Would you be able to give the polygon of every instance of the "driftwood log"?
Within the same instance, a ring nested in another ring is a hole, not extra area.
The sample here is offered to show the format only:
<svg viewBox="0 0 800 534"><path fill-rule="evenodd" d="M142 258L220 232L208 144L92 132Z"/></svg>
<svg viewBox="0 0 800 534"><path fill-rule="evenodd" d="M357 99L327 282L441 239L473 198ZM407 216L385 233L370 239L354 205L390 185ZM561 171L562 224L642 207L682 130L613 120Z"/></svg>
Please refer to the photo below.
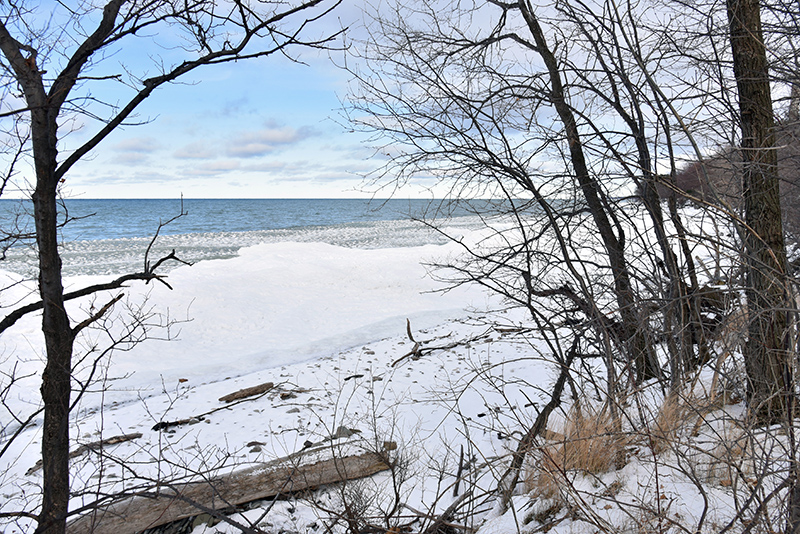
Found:
<svg viewBox="0 0 800 534"><path fill-rule="evenodd" d="M218 399L221 402L229 403L241 399L246 398L264 393L272 389L274 386L273 382L267 382L262 384L242 389L228 395L224 396Z"/></svg>
<svg viewBox="0 0 800 534"><path fill-rule="evenodd" d="M165 485L140 492L106 507L101 507L67 525L67 534L131 534L196 515L206 510L224 510L240 504L335 483L361 478L389 469L386 459L372 452L342 456L343 452L334 448L327 447L293 455L226 475L219 475L204 481Z"/></svg>

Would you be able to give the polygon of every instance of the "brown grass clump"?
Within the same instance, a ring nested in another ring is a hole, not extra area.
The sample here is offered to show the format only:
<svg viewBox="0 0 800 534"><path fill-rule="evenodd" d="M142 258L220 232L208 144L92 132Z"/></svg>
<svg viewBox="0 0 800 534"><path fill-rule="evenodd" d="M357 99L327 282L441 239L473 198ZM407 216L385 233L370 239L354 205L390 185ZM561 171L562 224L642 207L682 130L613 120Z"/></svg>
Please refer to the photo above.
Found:
<svg viewBox="0 0 800 534"><path fill-rule="evenodd" d="M594 474L603 473L614 467L624 455L623 452L629 441L629 437L620 431L607 410L598 410L589 404L585 406L577 401L568 414L563 426L563 439L548 448L548 458L562 471L580 471Z"/></svg>
<svg viewBox="0 0 800 534"><path fill-rule="evenodd" d="M645 442L656 456L671 451L682 456L691 464L694 471L702 476L705 482L718 483L723 486L730 486L733 480L748 471L744 461L748 454L749 434L732 420L715 411L723 407L724 397L715 395L713 390L710 396L699 397L693 394L686 396L672 395L665 398L647 431L643 435Z"/></svg>
<svg viewBox="0 0 800 534"><path fill-rule="evenodd" d="M548 436L552 441L542 447L532 456L534 465L530 467L526 481L527 490L536 496L546 498L554 498L559 494L561 483L568 472L578 472L596 474L606 472L616 467L624 456L625 447L630 443L630 437L618 430L609 413L577 402L568 413L559 431L548 432Z"/></svg>
<svg viewBox="0 0 800 534"><path fill-rule="evenodd" d="M533 499L544 499L556 501L560 501L560 487L561 474L554 468L556 467L545 454L536 454L537 458L532 462L538 464L529 466L524 482L526 490ZM540 450L536 453L544 452Z"/></svg>
<svg viewBox="0 0 800 534"><path fill-rule="evenodd" d="M676 395L669 395L662 403L649 430L649 444L655 454L659 454L669 449L676 441L680 437L681 433L687 431L687 423L696 418L697 408L692 406L693 399L686 399Z"/></svg>

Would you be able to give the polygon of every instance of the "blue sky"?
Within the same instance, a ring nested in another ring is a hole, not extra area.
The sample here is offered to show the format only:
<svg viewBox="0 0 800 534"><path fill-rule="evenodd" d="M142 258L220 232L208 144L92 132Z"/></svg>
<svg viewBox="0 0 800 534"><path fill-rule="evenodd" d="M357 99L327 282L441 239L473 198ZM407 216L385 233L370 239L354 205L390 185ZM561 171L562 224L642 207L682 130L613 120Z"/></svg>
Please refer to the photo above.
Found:
<svg viewBox="0 0 800 534"><path fill-rule="evenodd" d="M339 116L340 100L346 92L347 74L324 58L311 58L311 64L307 66L276 57L210 67L192 74L189 85L175 85L159 89L140 107L139 118L148 123L120 129L109 136L88 160L75 167L68 176L64 189L72 196L87 198L170 198L182 195L192 198L259 198L364 197L361 175L380 163L370 160L371 150L362 143L363 135L348 133ZM72 134L76 142L85 136L81 130Z"/></svg>
<svg viewBox="0 0 800 534"><path fill-rule="evenodd" d="M137 124L118 128L67 174L62 191L67 198L234 198L348 198L369 196L362 177L383 163L372 158L373 150L364 143L366 135L349 132L339 111L346 96L349 74L335 65L328 52L297 48L289 51L307 64L295 63L278 54L263 58L203 67L188 74L180 83L158 88L138 109ZM176 64L186 57L176 36L153 31L151 35L127 37L118 47L96 61L89 75L100 76L121 73L120 65L144 77L155 73L154 63ZM94 135L101 123L78 114L69 121L62 121L62 132L72 131L58 142L62 155ZM357 26L361 14L356 4L342 4L312 29L315 36L337 32L342 25ZM116 81L87 81L84 88L97 101L124 104L130 96ZM58 28L58 6L49 20L54 3L47 0L40 2L37 22ZM47 64L43 58L38 67L56 74L71 51L68 46L63 55L57 48ZM416 187L399 192L400 198L431 196L424 188ZM29 169L20 176L19 183L32 183ZM108 110L97 104L98 115L107 115ZM341 63L342 52L329 53ZM59 33L59 42L69 42ZM94 28L91 20L83 27Z"/></svg>

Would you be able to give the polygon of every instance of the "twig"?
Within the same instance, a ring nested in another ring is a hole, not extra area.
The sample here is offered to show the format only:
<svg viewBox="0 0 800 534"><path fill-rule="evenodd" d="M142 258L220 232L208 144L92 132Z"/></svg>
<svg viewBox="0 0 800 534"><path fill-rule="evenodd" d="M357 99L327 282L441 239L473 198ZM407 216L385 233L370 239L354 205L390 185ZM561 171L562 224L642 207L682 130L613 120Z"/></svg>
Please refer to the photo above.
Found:
<svg viewBox="0 0 800 534"><path fill-rule="evenodd" d="M422 534L432 534L437 531L432 529L439 529L442 527L449 527L466 532L476 532L475 528L455 523L447 519L447 516L451 515L463 502L467 497L471 495L471 492L466 492L453 502L444 512L434 519L432 514L422 512L405 503L402 504L403 507L413 513L419 518L424 519L433 519L434 521Z"/></svg>
<svg viewBox="0 0 800 534"><path fill-rule="evenodd" d="M438 532L441 527L447 525L451 520L454 513L462 503L465 500L471 495L471 492L467 491L452 502L445 511L436 518L425 530L422 534L434 534Z"/></svg>
<svg viewBox="0 0 800 534"><path fill-rule="evenodd" d="M464 448L462 443L460 449L459 465L456 476L456 479L453 492L453 497L457 497L458 495L459 486L464 466Z"/></svg>
<svg viewBox="0 0 800 534"><path fill-rule="evenodd" d="M132 433L130 434L120 435L82 445L73 451L69 453L69 458L72 459L82 455L87 452L99 449L108 445L113 445L133 440L142 437L142 433ZM26 475L30 475L42 468L42 461L38 460L35 465L26 472Z"/></svg>

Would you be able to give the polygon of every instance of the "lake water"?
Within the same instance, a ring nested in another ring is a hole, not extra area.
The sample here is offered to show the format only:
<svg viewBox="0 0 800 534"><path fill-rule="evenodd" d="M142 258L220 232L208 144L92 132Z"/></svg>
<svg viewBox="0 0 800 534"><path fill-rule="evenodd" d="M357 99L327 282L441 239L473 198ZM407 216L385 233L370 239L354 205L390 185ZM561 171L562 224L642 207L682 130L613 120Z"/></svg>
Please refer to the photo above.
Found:
<svg viewBox="0 0 800 534"><path fill-rule="evenodd" d="M448 227L474 227L478 221L473 212L481 209L480 204L432 203L426 200L294 199L191 199L127 200L67 200L62 207L62 220L68 221L62 228L64 272L66 276L82 274L118 274L142 269L145 251L162 223L184 212L182 216L160 229L159 236L151 250L151 261L174 249L179 257L189 262L234 257L241 247L283 241L322 242L345 247L376 249L414 246L445 243L445 238L415 219L434 216L447 218ZM2 200L0 206L0 228L9 228L16 218L24 231L34 228L29 215L31 208L30 202ZM11 249L0 268L26 275L35 273L35 251L30 245Z"/></svg>

